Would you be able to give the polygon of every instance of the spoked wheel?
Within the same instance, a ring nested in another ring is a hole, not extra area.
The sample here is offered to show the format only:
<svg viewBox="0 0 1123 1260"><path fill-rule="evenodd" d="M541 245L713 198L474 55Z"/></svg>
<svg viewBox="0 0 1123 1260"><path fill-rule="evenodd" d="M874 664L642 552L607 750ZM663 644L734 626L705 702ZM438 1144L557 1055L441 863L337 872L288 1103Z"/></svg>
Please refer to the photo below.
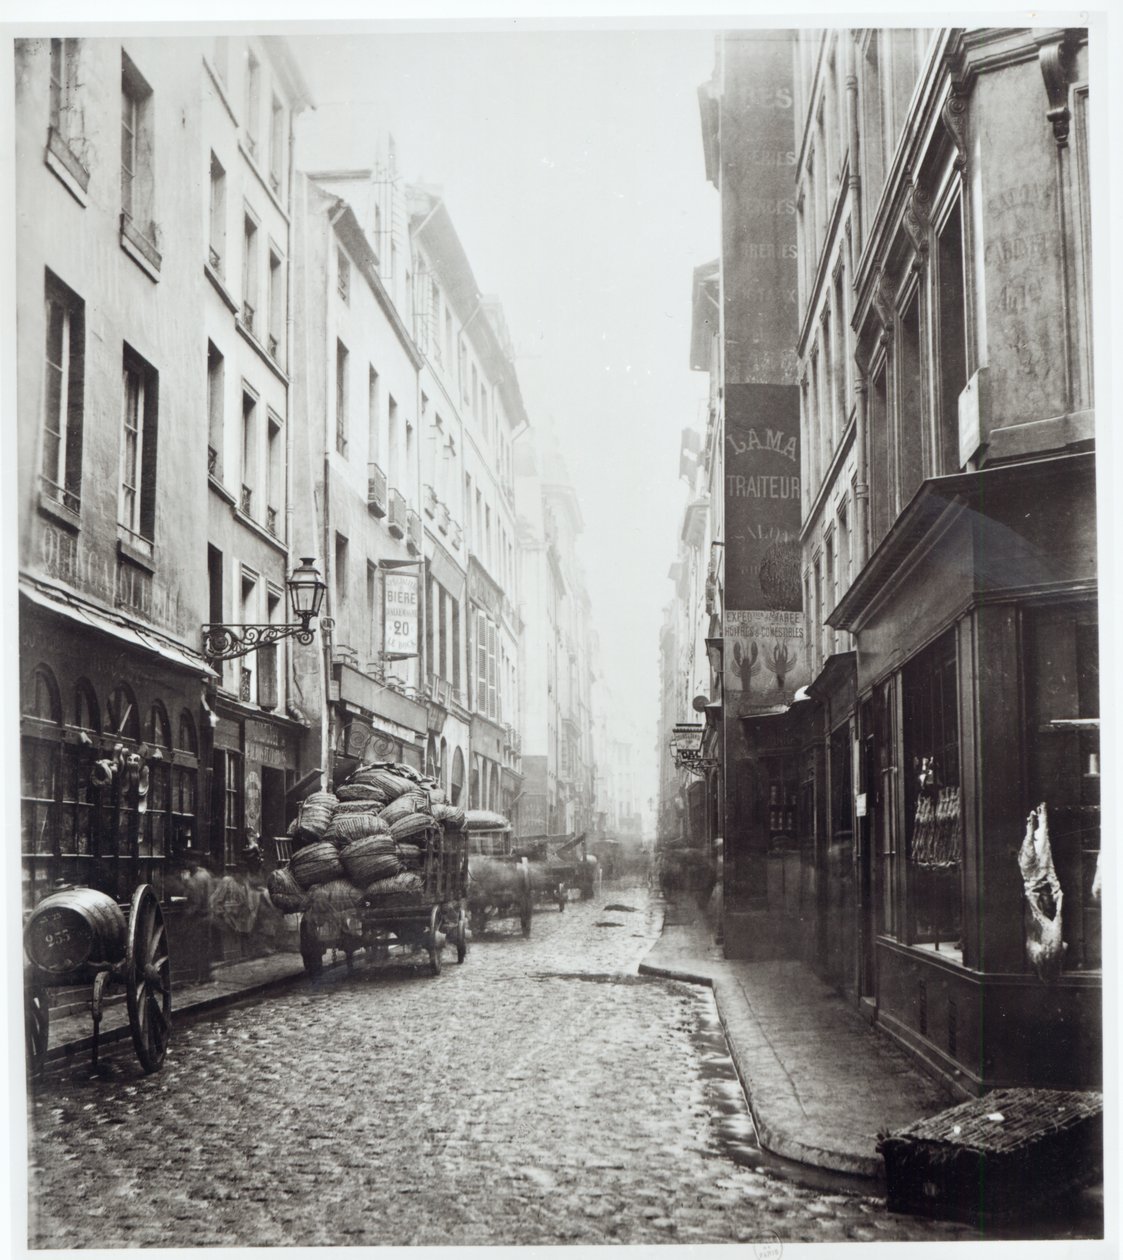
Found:
<svg viewBox="0 0 1123 1260"><path fill-rule="evenodd" d="M435 976L440 975L442 968L442 954L446 939L445 935L441 929L441 912L439 906L434 906L431 912L430 917L427 943L429 955L431 972Z"/></svg>
<svg viewBox="0 0 1123 1260"><path fill-rule="evenodd" d="M28 1073L31 1079L37 1079L42 1073L49 1043L49 1000L47 988L29 978L25 981L24 1000L26 1060Z"/></svg>
<svg viewBox="0 0 1123 1260"><path fill-rule="evenodd" d="M300 925L300 950L305 970L309 976L316 976L323 970L323 950L306 918L302 915Z"/></svg>
<svg viewBox="0 0 1123 1260"><path fill-rule="evenodd" d="M455 939L458 965L464 963L468 950L468 918L464 907L459 907L455 932Z"/></svg>
<svg viewBox="0 0 1123 1260"><path fill-rule="evenodd" d="M131 902L126 953L126 996L130 1027L137 1056L146 1074L158 1070L164 1062L171 1029L171 988L169 955L165 925L159 902L151 886L146 884L137 888Z"/></svg>

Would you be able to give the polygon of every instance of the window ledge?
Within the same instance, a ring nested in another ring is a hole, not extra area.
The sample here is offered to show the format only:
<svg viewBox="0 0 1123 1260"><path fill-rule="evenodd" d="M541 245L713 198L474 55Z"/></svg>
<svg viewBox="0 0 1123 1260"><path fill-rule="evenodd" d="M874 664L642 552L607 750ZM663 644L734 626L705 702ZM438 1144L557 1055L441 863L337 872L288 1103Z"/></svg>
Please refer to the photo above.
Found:
<svg viewBox="0 0 1123 1260"><path fill-rule="evenodd" d="M70 508L40 488L38 500L39 511L50 517L69 530L76 533L81 529L81 519L79 513Z"/></svg>
<svg viewBox="0 0 1123 1260"><path fill-rule="evenodd" d="M217 70L208 56L204 55L202 59L205 67L218 93L220 99L234 125L238 126L238 120L229 98L228 91Z"/></svg>
<svg viewBox="0 0 1123 1260"><path fill-rule="evenodd" d="M210 265L209 261L204 261L204 271L208 279L230 311L236 314L239 308L236 300L226 287L220 274Z"/></svg>
<svg viewBox="0 0 1123 1260"><path fill-rule="evenodd" d="M154 244L138 230L122 212L120 227L120 243L122 248L154 282L158 282L160 277L161 257Z"/></svg>
<svg viewBox="0 0 1123 1260"><path fill-rule="evenodd" d="M283 540L271 533L260 523L245 513L235 504L232 508L232 514L237 521L255 533L281 553L287 557L288 550Z"/></svg>
<svg viewBox="0 0 1123 1260"><path fill-rule="evenodd" d="M44 157L45 163L59 179L80 205L84 207L88 205L88 185L90 177L88 170L55 128L50 127Z"/></svg>
<svg viewBox="0 0 1123 1260"><path fill-rule="evenodd" d="M237 319L235 325L239 333L253 348L274 374L286 387L290 385L290 379L282 368L269 354L265 347L247 327L241 319Z"/></svg>
<svg viewBox="0 0 1123 1260"><path fill-rule="evenodd" d="M155 573L156 569L153 544L138 536L133 536L126 538L119 535L117 543L118 555L151 574Z"/></svg>
<svg viewBox="0 0 1123 1260"><path fill-rule="evenodd" d="M237 500L234 494L229 490L225 486L218 477L213 474L208 474L208 480L209 488L232 506L236 506Z"/></svg>
<svg viewBox="0 0 1123 1260"><path fill-rule="evenodd" d="M261 166L240 137L238 144L238 149L272 203L287 225L289 221L289 214L278 195L273 189L268 176L264 174Z"/></svg>

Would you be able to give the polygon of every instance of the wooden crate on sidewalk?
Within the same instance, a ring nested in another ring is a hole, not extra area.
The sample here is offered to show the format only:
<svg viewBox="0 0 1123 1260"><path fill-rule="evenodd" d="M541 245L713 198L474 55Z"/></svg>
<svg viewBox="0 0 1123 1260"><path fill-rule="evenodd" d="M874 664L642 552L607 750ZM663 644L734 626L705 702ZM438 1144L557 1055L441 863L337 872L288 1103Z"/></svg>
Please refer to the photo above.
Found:
<svg viewBox="0 0 1123 1260"><path fill-rule="evenodd" d="M1017 1215L1047 1200L1069 1193L1102 1177L1103 1123L1102 1094L1095 1092L1013 1088L996 1090L884 1137L877 1146L885 1161L888 1210L962 1221L981 1228L991 1222Z"/></svg>

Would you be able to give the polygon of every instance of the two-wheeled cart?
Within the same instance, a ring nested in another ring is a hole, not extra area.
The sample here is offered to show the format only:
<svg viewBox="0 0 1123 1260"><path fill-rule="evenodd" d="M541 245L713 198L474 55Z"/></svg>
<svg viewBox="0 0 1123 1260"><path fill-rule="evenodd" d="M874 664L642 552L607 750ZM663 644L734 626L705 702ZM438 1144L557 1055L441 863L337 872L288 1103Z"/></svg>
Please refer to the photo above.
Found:
<svg viewBox="0 0 1123 1260"><path fill-rule="evenodd" d="M346 914L339 934L331 941L322 940L305 911L301 918L300 947L305 969L312 976L322 971L324 952L330 948L343 950L350 968L354 953L365 948L374 957L387 957L392 952L427 952L432 975L441 974L444 947L451 942L456 948L458 963L464 963L468 948L468 920L466 906L468 879L468 840L464 831L446 830L436 822L424 832L424 863L420 873L422 888L380 895L375 885L368 889L354 913Z"/></svg>
<svg viewBox="0 0 1123 1260"><path fill-rule="evenodd" d="M41 901L26 920L23 933L25 961L25 1038L29 1071L33 1077L42 1073L49 1042L49 989L90 983L93 1025L92 1064L97 1068L100 1024L105 999L114 986L124 986L130 1030L137 1057L146 1074L158 1070L164 1062L171 1029L171 979L166 930L159 900L150 884L138 885L129 903L123 904L91 887L62 886Z"/></svg>
<svg viewBox="0 0 1123 1260"><path fill-rule="evenodd" d="M533 893L529 861L515 852L512 825L505 816L490 811L468 810L465 815L469 847L468 907L472 931L478 935L485 930L489 919L518 918L524 938L530 936L533 913Z"/></svg>

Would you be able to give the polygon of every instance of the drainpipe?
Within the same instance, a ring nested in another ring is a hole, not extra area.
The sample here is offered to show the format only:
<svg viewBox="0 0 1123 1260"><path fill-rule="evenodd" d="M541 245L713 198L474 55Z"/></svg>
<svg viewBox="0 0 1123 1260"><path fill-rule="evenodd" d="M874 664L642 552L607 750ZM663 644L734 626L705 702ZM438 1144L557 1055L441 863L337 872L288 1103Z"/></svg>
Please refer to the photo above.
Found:
<svg viewBox="0 0 1123 1260"><path fill-rule="evenodd" d="M325 599L329 615L326 630L324 618L320 621L323 671L323 703L321 717L322 788L327 791L332 781L333 767L334 727L331 694L331 643L330 630L334 627L336 612L335 606L334 551L331 545L330 486L331 436L330 398L333 375L329 316L331 299L330 273L334 224L334 217L331 213L324 215L324 237L325 253L322 274L324 285L323 312L324 352L324 385L322 526L326 590Z"/></svg>
<svg viewBox="0 0 1123 1260"><path fill-rule="evenodd" d="M861 198L861 179L858 160L859 150L858 85L854 38L845 40L845 82L847 105L848 144L849 148L848 169L848 183L851 218L853 225L853 261L860 257L863 243Z"/></svg>
<svg viewBox="0 0 1123 1260"><path fill-rule="evenodd" d="M869 485L867 447L868 417L868 382L866 373L856 363L854 383L856 423L855 430L856 474L855 529L855 574L860 573L867 559L868 520L869 508Z"/></svg>
<svg viewBox="0 0 1123 1260"><path fill-rule="evenodd" d="M285 419L286 428L285 435L286 462L285 467L285 524L284 531L285 547L286 581L293 568L292 562L295 521L293 470L295 453L294 396L291 368L295 358L295 330L292 259L294 238L293 223L295 176L295 110L289 110L288 133L287 207L289 215L287 271L285 323L286 408ZM295 655L291 642L284 649L288 665L284 708L286 715L292 703L295 686ZM286 621L289 612L285 606Z"/></svg>

